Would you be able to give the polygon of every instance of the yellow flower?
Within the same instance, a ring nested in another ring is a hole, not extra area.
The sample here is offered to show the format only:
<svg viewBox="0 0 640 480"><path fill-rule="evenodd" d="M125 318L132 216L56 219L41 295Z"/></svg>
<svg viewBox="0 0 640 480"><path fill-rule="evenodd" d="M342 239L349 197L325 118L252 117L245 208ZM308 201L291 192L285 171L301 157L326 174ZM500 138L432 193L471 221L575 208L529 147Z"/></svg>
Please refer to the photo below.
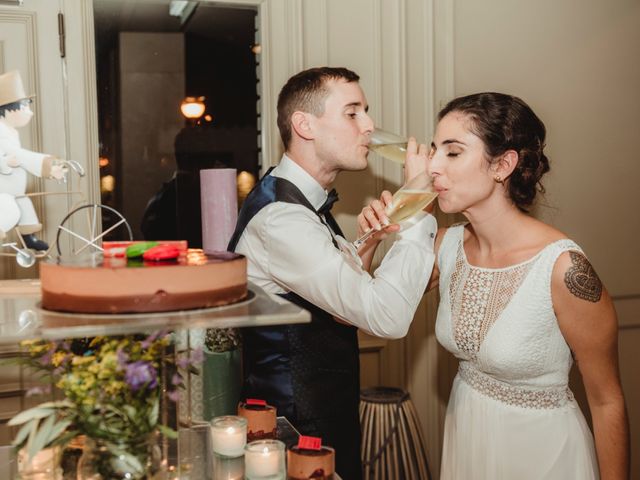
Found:
<svg viewBox="0 0 640 480"><path fill-rule="evenodd" d="M67 355L66 353L62 351L57 351L59 352L55 352L52 358L52 362L53 366L57 367L61 365L66 357Z"/></svg>
<svg viewBox="0 0 640 480"><path fill-rule="evenodd" d="M72 365L76 366L83 365L93 362L95 360L95 356L79 356L77 355L73 357L72 361Z"/></svg>

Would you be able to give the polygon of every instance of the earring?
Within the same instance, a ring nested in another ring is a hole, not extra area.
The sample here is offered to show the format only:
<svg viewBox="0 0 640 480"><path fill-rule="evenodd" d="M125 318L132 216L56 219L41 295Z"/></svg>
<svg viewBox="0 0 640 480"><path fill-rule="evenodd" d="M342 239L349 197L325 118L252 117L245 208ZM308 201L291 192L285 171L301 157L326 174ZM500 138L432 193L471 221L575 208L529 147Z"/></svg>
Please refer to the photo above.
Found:
<svg viewBox="0 0 640 480"><path fill-rule="evenodd" d="M497 183L502 184L503 182L502 178L498 175L497 174L494 178L494 181Z"/></svg>

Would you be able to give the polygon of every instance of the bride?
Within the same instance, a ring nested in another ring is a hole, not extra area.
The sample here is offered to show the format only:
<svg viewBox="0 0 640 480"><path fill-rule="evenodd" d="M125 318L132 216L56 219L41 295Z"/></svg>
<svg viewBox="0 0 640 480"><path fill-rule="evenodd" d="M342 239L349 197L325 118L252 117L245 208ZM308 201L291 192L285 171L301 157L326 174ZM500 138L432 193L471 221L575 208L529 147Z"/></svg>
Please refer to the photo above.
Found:
<svg viewBox="0 0 640 480"><path fill-rule="evenodd" d="M419 165L408 158L406 167L416 173L425 169L433 176L440 209L447 213L462 213L468 221L439 231L436 241L437 260L428 288L439 286L440 299L435 332L440 343L461 361L453 386L446 414L441 479L558 479L625 479L629 473L629 436L625 405L618 372L617 321L612 301L582 249L560 231L526 214L541 187L540 179L550 168L545 152L545 126L520 98L496 93L482 93L453 99L440 113L427 165ZM594 437L568 387L568 374L574 360L577 364L585 386L593 425ZM358 218L360 234L388 223L383 211L391 195L384 191L380 199L365 207ZM364 247L363 259L368 260L385 233L398 227L388 227Z"/></svg>

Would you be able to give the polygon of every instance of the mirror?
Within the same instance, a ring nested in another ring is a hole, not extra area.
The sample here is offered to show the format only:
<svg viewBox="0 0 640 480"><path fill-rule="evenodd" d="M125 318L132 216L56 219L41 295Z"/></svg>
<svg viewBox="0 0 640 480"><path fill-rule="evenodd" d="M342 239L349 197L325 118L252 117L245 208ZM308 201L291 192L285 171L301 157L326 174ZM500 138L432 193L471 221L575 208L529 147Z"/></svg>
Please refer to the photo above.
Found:
<svg viewBox="0 0 640 480"><path fill-rule="evenodd" d="M260 172L258 75L260 48L256 43L257 8L248 6L233 7L215 2L172 0L93 0L95 26L97 87L99 123L101 202L121 212L131 225L135 239L186 239L193 248L201 246L199 170L209 168L235 168L250 186ZM195 101L196 112L188 118L179 109L188 96Z"/></svg>

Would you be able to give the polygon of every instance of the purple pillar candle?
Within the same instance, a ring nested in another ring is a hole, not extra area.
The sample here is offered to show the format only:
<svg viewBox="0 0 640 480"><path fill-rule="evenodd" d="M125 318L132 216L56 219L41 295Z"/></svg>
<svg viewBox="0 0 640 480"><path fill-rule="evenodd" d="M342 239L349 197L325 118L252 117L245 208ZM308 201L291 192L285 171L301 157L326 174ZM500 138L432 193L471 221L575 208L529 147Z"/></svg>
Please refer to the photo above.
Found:
<svg viewBox="0 0 640 480"><path fill-rule="evenodd" d="M237 219L237 198L236 169L205 169L200 171L202 226L202 242L205 253L220 251L226 251L228 243L234 231Z"/></svg>

